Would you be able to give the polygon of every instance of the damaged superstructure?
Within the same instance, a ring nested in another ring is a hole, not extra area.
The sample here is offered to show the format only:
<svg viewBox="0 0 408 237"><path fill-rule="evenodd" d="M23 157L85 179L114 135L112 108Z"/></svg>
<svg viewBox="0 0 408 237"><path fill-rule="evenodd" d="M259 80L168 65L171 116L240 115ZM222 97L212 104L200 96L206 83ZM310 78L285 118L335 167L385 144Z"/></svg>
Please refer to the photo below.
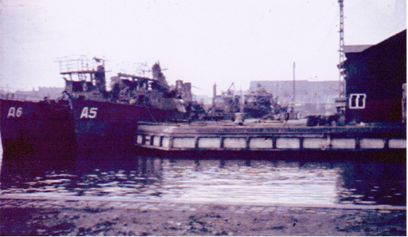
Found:
<svg viewBox="0 0 408 237"><path fill-rule="evenodd" d="M153 73L151 78L139 76L131 74L119 73L115 76L111 78L111 91L106 91L105 69L104 60L95 58L91 61L85 58L60 60L60 74L63 75L66 82L66 89L65 93L70 98L75 126L75 131L77 143L80 148L94 148L102 146L110 148L115 148L132 145L132 134L135 130L139 121L149 121L160 122L186 119L186 113L185 104L180 91L171 88L168 84L159 64L154 64L151 71ZM76 68L71 68L74 63Z"/></svg>

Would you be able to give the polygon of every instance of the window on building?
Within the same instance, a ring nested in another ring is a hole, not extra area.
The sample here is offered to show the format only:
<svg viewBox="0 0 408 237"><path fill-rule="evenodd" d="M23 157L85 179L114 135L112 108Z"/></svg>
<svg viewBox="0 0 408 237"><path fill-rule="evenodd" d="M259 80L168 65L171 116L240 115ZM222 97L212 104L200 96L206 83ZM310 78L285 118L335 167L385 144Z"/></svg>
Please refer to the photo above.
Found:
<svg viewBox="0 0 408 237"><path fill-rule="evenodd" d="M349 97L349 109L365 109L366 103L366 94L362 94L363 93L359 94L350 94Z"/></svg>

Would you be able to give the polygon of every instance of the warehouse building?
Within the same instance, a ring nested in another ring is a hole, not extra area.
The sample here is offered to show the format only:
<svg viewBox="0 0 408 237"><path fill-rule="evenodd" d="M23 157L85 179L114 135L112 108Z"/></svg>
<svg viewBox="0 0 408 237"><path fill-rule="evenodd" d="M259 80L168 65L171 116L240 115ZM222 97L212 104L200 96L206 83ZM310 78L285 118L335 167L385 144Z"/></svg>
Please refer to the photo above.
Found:
<svg viewBox="0 0 408 237"><path fill-rule="evenodd" d="M343 64L346 82L346 96L347 100L346 115L346 122L386 123L399 123L405 121L405 99L404 90L406 82L406 30L405 30L375 45L354 45L345 47L345 54L347 59Z"/></svg>

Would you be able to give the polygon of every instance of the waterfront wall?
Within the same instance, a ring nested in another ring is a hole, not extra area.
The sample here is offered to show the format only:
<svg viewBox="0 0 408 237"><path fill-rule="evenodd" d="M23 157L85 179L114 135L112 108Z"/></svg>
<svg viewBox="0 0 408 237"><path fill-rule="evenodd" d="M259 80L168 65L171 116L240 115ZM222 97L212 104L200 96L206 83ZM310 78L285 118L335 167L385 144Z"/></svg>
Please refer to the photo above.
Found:
<svg viewBox="0 0 408 237"><path fill-rule="evenodd" d="M203 126L199 128L187 125L183 126L159 125L140 125L135 135L135 146L139 147L166 150L230 150L265 151L288 150L320 150L324 151L335 150L348 150L353 151L376 150L391 150L406 149L406 141L405 134L401 129L395 128L377 128L369 127L361 128L355 127L341 128L323 127L315 129L306 127L298 128L287 128L283 127L277 128L260 127L218 126Z"/></svg>

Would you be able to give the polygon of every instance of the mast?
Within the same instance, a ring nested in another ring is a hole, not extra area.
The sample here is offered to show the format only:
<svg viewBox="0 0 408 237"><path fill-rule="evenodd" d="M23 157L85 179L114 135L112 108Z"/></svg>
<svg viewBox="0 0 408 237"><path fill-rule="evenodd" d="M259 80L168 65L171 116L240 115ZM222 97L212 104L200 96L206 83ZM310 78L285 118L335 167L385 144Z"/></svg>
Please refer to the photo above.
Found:
<svg viewBox="0 0 408 237"><path fill-rule="evenodd" d="M345 115L347 102L346 93L345 89L346 89L345 82L346 84L344 73L345 52L344 47L345 43L344 42L344 0L338 0L339 6L339 47L338 51L339 55L339 61L337 66L338 68L338 96L335 100L336 107L337 111L337 113L339 116L339 124L343 124L345 120Z"/></svg>
<svg viewBox="0 0 408 237"><path fill-rule="evenodd" d="M340 13L339 24L339 64L338 68L339 72L339 98L345 98L345 87L344 74L343 70L342 65L345 60L344 47L344 0L338 0Z"/></svg>
<svg viewBox="0 0 408 237"><path fill-rule="evenodd" d="M292 112L294 112L295 104L296 92L295 75L296 65L294 60L293 65L293 75L292 90Z"/></svg>

